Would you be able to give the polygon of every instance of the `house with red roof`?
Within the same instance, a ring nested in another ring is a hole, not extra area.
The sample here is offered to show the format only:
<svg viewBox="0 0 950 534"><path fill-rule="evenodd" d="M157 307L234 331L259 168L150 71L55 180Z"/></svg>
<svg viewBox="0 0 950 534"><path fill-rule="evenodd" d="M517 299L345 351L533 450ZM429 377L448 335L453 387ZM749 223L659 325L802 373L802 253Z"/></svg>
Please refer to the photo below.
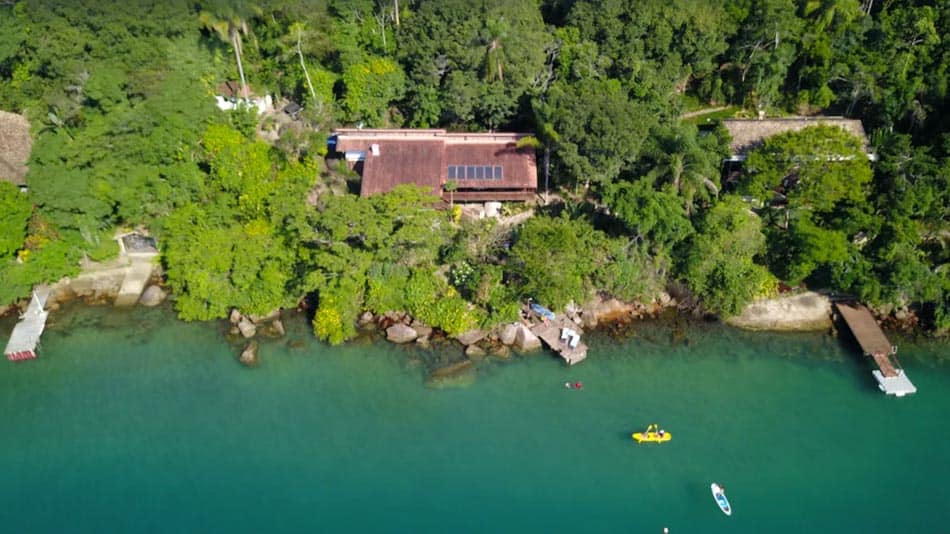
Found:
<svg viewBox="0 0 950 534"><path fill-rule="evenodd" d="M511 201L525 201L534 198L537 188L537 169L534 149L530 147L519 147L519 141L530 134L520 133L450 133L442 129L338 129L329 139L329 151L344 162L361 176L360 195L365 196L386 192L401 184L414 184L428 188L448 201L450 194L445 185L454 182L455 189L451 196L458 202Z"/></svg>

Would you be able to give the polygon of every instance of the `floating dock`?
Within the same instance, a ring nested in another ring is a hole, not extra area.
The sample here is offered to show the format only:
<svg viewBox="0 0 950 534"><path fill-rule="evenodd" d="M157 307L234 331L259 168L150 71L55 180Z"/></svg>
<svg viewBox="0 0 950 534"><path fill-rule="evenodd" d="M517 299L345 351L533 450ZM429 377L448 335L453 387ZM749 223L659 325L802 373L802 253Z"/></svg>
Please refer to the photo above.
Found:
<svg viewBox="0 0 950 534"><path fill-rule="evenodd" d="M588 348L580 339L583 332L578 325L562 316L553 320L549 320L538 323L531 327L531 331L554 351L558 353L570 366L586 359Z"/></svg>
<svg viewBox="0 0 950 534"><path fill-rule="evenodd" d="M916 392L916 388L906 376L896 357L897 347L891 344L870 312L865 306L856 303L852 304L839 302L835 306L849 327L865 354L874 360L879 369L872 372L881 390L887 394L902 397Z"/></svg>
<svg viewBox="0 0 950 534"><path fill-rule="evenodd" d="M45 326L48 314L44 307L49 295L49 289L44 287L34 289L30 303L25 313L21 315L20 322L16 325L6 346L4 353L10 361L18 361L37 358L37 346Z"/></svg>

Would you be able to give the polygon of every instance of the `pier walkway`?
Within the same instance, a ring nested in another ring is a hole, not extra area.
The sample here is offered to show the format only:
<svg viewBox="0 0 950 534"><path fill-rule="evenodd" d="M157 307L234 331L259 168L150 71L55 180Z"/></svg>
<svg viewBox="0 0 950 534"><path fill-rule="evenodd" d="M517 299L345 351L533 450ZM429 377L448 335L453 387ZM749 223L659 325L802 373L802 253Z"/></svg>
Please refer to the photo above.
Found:
<svg viewBox="0 0 950 534"><path fill-rule="evenodd" d="M909 380L901 369L896 357L897 347L891 344L868 309L861 304L838 302L835 306L861 347L864 354L871 357L875 362L879 370L872 371L879 384L879 388L887 394L895 395L899 397L916 392L916 388Z"/></svg>
<svg viewBox="0 0 950 534"><path fill-rule="evenodd" d="M559 316L555 319L541 322L533 325L530 330L554 351L558 353L570 366L586 359L588 350L587 345L580 341L580 337L583 333L580 327L563 316ZM574 336L564 336L565 330L573 332ZM571 340L576 335L576 342Z"/></svg>
<svg viewBox="0 0 950 534"><path fill-rule="evenodd" d="M46 324L48 313L44 308L50 292L49 288L45 286L39 286L34 289L32 297L26 311L20 316L20 321L15 327L5 348L4 353L11 362L37 358L37 346Z"/></svg>

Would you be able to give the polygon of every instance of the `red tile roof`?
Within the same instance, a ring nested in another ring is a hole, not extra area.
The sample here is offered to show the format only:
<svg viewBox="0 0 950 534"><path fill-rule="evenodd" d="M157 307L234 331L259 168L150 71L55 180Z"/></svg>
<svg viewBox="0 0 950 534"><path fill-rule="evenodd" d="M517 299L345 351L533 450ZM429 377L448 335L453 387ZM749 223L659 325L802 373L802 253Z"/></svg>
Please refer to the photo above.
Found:
<svg viewBox="0 0 950 534"><path fill-rule="evenodd" d="M335 132L337 152L363 152L361 195L365 196L390 190L398 184L411 183L431 187L436 194L441 194L443 185L448 179L448 166L453 165L502 168L502 179L461 179L457 181L459 191L468 191L464 198L475 201L494 199L499 193L516 191L524 194L523 199L533 195L537 187L537 172L535 154L533 148L517 149L517 142L528 134L512 133L450 133L440 129L417 130L359 129L342 129Z"/></svg>

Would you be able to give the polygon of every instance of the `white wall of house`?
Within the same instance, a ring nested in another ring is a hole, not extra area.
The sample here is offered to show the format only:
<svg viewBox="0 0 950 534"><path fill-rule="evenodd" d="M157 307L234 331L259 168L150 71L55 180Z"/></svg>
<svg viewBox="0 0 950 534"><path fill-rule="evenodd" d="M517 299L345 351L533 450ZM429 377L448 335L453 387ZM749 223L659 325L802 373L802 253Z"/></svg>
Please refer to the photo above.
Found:
<svg viewBox="0 0 950 534"><path fill-rule="evenodd" d="M227 111L236 109L242 100L250 107L256 110L258 115L265 112L274 110L272 95L266 95L263 97L253 97L245 99L227 98L217 94L215 97L217 107L222 110Z"/></svg>

